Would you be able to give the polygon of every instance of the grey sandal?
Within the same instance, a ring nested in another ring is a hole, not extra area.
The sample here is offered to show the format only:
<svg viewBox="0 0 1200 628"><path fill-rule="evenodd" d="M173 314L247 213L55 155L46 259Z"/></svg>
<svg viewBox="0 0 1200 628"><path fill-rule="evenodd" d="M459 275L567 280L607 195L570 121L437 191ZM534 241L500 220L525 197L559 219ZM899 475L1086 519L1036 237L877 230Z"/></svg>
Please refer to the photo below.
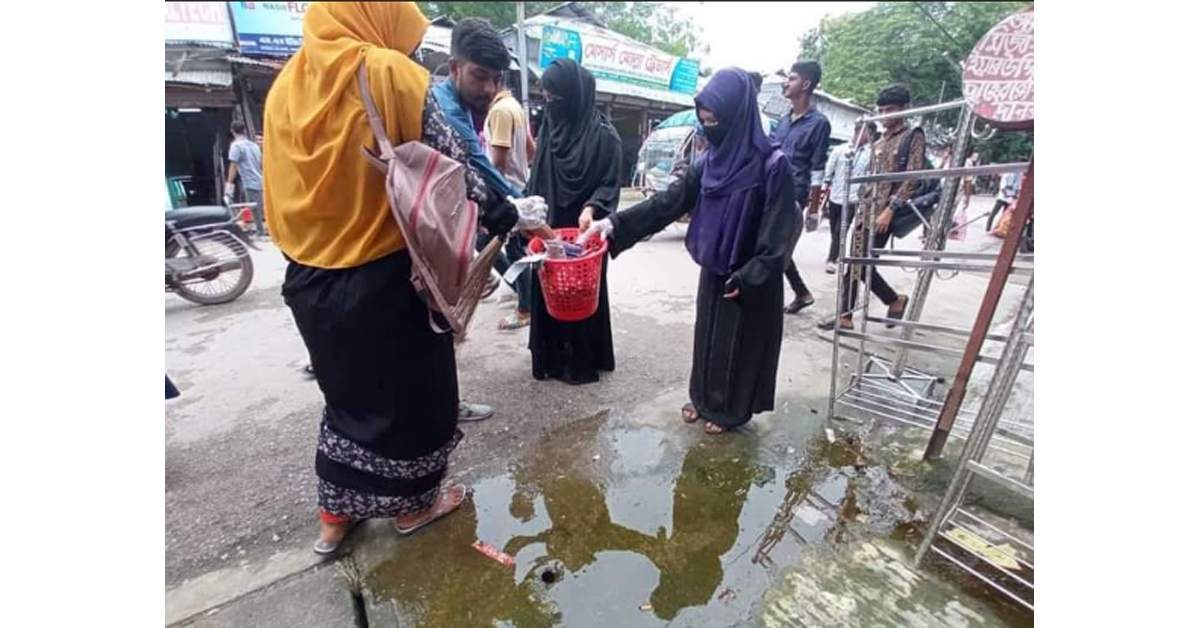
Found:
<svg viewBox="0 0 1200 628"><path fill-rule="evenodd" d="M327 543L319 538L314 544L313 549L314 553L324 556L330 555L338 551L341 546L363 520L359 519L350 523L347 530L340 540L335 543Z"/></svg>

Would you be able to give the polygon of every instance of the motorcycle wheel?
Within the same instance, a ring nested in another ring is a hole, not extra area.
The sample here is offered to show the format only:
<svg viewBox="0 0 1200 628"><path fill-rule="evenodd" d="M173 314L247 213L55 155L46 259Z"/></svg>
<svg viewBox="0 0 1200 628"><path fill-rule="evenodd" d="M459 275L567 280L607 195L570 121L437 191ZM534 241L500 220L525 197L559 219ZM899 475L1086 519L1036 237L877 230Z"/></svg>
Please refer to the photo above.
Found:
<svg viewBox="0 0 1200 628"><path fill-rule="evenodd" d="M215 234L211 236L197 239L193 241L202 256L219 260L237 258L239 263L236 270L218 270L212 278L205 281L181 283L168 277L166 281L168 287L182 298L191 302L202 305L216 305L232 302L247 291L252 282L254 273L252 260L244 246L228 234ZM165 256L169 259L186 253L173 241L167 244Z"/></svg>

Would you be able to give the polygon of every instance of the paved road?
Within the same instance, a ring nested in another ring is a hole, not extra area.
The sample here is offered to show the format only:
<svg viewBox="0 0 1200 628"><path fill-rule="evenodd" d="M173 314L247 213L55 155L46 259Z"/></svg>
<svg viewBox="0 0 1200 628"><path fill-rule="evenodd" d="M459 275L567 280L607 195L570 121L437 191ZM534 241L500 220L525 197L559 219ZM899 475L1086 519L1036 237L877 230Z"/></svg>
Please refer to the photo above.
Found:
<svg viewBox="0 0 1200 628"><path fill-rule="evenodd" d="M197 307L168 294L165 299L167 369L184 395L168 405L166 455L166 578L168 588L218 569L259 566L272 557L305 551L315 534L315 478L311 469L322 400L316 385L299 375L306 361L305 350L279 294L285 262L271 246L254 255L257 273L252 289L238 301L224 306ZM698 271L683 247L684 226L675 226L610 265L610 286L618 369L596 386L576 387L534 381L530 376L526 332L499 332L495 324L512 307L491 302L480 306L470 341L460 350L460 383L465 399L490 403L498 409L495 420L463 427L469 434L453 460L453 473L462 476L499 459L526 455L544 433L614 406L632 407L686 385L690 356L694 293ZM805 234L795 255L819 305L786 322L787 341L800 343L813 368L828 369L828 344L816 339L814 324L832 310L834 279L822 270L829 233L824 225L817 233ZM975 226L970 241L953 245L970 249L992 246ZM901 292L910 287L915 275L893 270L888 273ZM969 293L981 292L981 277L950 282ZM976 199L973 214L990 207L989 199ZM824 397L824 390L811 390L806 395Z"/></svg>

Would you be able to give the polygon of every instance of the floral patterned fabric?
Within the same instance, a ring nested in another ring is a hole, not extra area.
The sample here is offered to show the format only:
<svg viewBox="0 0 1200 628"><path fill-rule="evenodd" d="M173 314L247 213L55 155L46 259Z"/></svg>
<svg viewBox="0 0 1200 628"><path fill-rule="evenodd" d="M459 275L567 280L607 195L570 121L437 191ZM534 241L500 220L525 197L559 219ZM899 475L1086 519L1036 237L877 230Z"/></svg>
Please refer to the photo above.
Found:
<svg viewBox="0 0 1200 628"><path fill-rule="evenodd" d="M422 142L465 166L468 197L481 206L487 201L487 193L484 181L478 172L470 163L470 153L466 143L453 129L433 94L432 85L426 96L423 120L423 135Z"/></svg>

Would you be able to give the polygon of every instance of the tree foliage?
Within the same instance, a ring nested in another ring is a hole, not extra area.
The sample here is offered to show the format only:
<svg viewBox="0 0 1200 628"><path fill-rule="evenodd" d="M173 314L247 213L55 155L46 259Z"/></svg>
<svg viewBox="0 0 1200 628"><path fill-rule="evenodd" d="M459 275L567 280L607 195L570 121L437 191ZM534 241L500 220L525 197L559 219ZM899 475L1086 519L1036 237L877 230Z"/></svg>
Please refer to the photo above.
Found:
<svg viewBox="0 0 1200 628"><path fill-rule="evenodd" d="M685 56L708 48L700 42L698 29L690 18L682 18L676 5L660 2L588 2L585 6L612 30L676 56ZM497 29L507 28L516 22L516 2L417 2L427 17L447 16L457 21L469 17L485 18ZM561 2L526 2L526 17L532 17L561 4Z"/></svg>
<svg viewBox="0 0 1200 628"><path fill-rule="evenodd" d="M503 29L516 23L516 2L453 2L417 2L418 6L427 17L431 19L441 16L448 17L456 21L469 17L474 17L486 19L497 29ZM526 2L526 18L530 17L546 11L562 3L560 2Z"/></svg>
<svg viewBox="0 0 1200 628"><path fill-rule="evenodd" d="M800 57L820 61L823 72L821 89L865 106L872 105L879 90L892 82L906 83L912 92L915 104L930 104L962 97L961 63L967 58L978 41L1003 18L1032 3L1008 1L999 2L881 2L864 12L824 18L818 27L800 37ZM1032 149L1032 137L1022 134L998 134L994 139L979 146L981 157L990 161L1013 158Z"/></svg>
<svg viewBox="0 0 1200 628"><path fill-rule="evenodd" d="M681 17L679 7L671 3L653 2L588 2L588 7L612 30L676 56L685 57L698 52L707 51L708 47L700 41L698 29L690 18Z"/></svg>

